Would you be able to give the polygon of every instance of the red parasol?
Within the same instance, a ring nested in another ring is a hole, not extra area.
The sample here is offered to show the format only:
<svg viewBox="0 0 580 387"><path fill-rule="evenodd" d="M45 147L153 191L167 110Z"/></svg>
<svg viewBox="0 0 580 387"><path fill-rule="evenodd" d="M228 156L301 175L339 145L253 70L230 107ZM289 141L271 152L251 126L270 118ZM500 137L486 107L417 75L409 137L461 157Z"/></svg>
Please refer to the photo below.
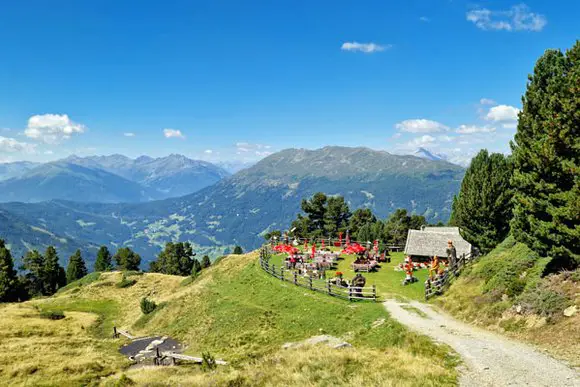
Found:
<svg viewBox="0 0 580 387"><path fill-rule="evenodd" d="M312 257L314 257L316 250L316 243L313 243L312 248Z"/></svg>
<svg viewBox="0 0 580 387"><path fill-rule="evenodd" d="M325 243L323 238L321 244L321 249L325 249Z"/></svg>

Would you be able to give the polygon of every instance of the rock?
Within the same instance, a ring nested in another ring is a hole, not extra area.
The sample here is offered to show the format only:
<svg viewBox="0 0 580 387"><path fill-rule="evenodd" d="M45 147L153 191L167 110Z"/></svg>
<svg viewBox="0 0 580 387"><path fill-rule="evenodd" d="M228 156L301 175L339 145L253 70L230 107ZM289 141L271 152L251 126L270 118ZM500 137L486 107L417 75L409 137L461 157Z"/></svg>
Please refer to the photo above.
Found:
<svg viewBox="0 0 580 387"><path fill-rule="evenodd" d="M516 311L516 313L521 314L522 310L522 306L521 305L517 305L515 309Z"/></svg>
<svg viewBox="0 0 580 387"><path fill-rule="evenodd" d="M564 316L568 317L572 317L573 316L577 313L578 309L576 305L572 305L564 310L563 312Z"/></svg>
<svg viewBox="0 0 580 387"><path fill-rule="evenodd" d="M507 294L503 294L501 299L505 302L505 301L509 301L509 296Z"/></svg>
<svg viewBox="0 0 580 387"><path fill-rule="evenodd" d="M344 341L339 338L333 336L327 335L318 335L296 343L285 343L282 347L283 349L298 348L309 345L316 345L323 344L334 349L346 348L347 347L353 347L350 343Z"/></svg>
<svg viewBox="0 0 580 387"><path fill-rule="evenodd" d="M372 324L371 328L376 328L384 324L386 320L384 318L380 318L382 319L375 320Z"/></svg>

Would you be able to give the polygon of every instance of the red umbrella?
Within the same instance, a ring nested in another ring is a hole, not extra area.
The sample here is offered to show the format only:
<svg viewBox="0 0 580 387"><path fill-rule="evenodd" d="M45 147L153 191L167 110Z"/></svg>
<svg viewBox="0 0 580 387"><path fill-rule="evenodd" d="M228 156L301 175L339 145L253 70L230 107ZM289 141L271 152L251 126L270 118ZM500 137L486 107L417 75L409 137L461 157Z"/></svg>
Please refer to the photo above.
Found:
<svg viewBox="0 0 580 387"><path fill-rule="evenodd" d="M343 233L341 232L339 232L339 241L341 247L342 245L342 237Z"/></svg>
<svg viewBox="0 0 580 387"><path fill-rule="evenodd" d="M350 244L350 236L348 233L346 236L346 246L349 246Z"/></svg>
<svg viewBox="0 0 580 387"><path fill-rule="evenodd" d="M324 239L322 239L321 248L321 249L325 249L325 244Z"/></svg>
<svg viewBox="0 0 580 387"><path fill-rule="evenodd" d="M313 243L312 248L312 257L314 257L316 250L316 245L317 244Z"/></svg>
<svg viewBox="0 0 580 387"><path fill-rule="evenodd" d="M308 247L308 241L309 240L305 239L304 246L304 250L306 251Z"/></svg>

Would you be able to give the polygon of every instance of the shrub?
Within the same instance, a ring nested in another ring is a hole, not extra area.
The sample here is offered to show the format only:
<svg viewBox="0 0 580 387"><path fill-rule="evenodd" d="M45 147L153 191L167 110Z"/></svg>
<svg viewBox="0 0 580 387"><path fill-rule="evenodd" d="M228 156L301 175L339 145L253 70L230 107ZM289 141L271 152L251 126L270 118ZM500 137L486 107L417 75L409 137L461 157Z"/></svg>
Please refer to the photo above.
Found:
<svg viewBox="0 0 580 387"><path fill-rule="evenodd" d="M549 287L546 283L542 282L522 294L518 299L522 307L526 312L538 314L538 315L552 319L559 315L571 304L571 300L561 291Z"/></svg>
<svg viewBox="0 0 580 387"><path fill-rule="evenodd" d="M63 312L58 310L49 311L43 310L40 313L40 317L43 318L51 320L60 320L65 318L65 316Z"/></svg>
<svg viewBox="0 0 580 387"><path fill-rule="evenodd" d="M217 365L216 364L215 358L209 353L208 352L204 352L203 354L202 352L202 370L206 371L210 371L215 369Z"/></svg>
<svg viewBox="0 0 580 387"><path fill-rule="evenodd" d="M122 374L115 384L115 387L122 387L131 386L135 385L135 382L124 374Z"/></svg>
<svg viewBox="0 0 580 387"><path fill-rule="evenodd" d="M156 309L157 305L155 302L144 297L141 300L140 306L143 313L143 314L147 314L151 313Z"/></svg>
<svg viewBox="0 0 580 387"><path fill-rule="evenodd" d="M122 280L115 285L118 288L125 288L133 286L137 281L134 279L127 279L123 274Z"/></svg>

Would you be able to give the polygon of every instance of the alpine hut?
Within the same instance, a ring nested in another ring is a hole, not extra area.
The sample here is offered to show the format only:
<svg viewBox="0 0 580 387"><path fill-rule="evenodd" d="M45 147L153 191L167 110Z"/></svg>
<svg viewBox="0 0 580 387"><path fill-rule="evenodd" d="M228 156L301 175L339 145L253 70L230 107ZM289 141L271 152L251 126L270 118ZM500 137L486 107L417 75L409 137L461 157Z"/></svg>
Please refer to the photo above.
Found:
<svg viewBox="0 0 580 387"><path fill-rule="evenodd" d="M452 241L456 249L456 253L458 257L464 254L468 254L472 252L472 245L461 237L458 227L422 227L422 230L409 230L404 252L415 260L421 261L426 260L435 255L443 258L447 258L447 245L448 241Z"/></svg>

